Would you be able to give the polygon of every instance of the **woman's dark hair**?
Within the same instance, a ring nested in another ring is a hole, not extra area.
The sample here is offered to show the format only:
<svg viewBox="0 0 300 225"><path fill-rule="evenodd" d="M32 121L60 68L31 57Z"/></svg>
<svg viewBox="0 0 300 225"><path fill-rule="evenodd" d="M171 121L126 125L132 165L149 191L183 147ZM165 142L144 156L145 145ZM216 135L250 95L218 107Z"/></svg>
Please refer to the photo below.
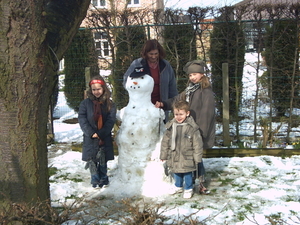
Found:
<svg viewBox="0 0 300 225"><path fill-rule="evenodd" d="M161 45L156 39L151 39L153 40L147 40L142 49L141 53L141 57L146 59L147 57L147 53L153 50L155 50L157 49L159 53L159 58L161 59L165 58L166 54L164 49Z"/></svg>
<svg viewBox="0 0 300 225"><path fill-rule="evenodd" d="M109 111L110 111L112 104L111 97L111 93L105 81L102 76L99 75L97 76L92 77L91 81L94 80L100 80L104 82L104 85L102 85L103 89L103 93L99 99L95 99L97 98L92 94L91 86L89 84L89 89L87 90L87 94L88 98L89 98L93 100L97 100L107 105L108 112Z"/></svg>

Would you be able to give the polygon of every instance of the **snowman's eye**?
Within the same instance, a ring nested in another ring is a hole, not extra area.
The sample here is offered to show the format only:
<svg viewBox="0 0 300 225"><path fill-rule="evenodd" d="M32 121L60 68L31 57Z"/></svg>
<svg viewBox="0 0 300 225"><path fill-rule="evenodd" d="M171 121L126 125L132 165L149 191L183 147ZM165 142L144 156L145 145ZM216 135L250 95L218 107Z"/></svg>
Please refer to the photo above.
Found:
<svg viewBox="0 0 300 225"><path fill-rule="evenodd" d="M144 79L144 76L143 76L140 78Z"/></svg>
<svg viewBox="0 0 300 225"><path fill-rule="evenodd" d="M133 80L133 77L131 77L131 80Z"/></svg>

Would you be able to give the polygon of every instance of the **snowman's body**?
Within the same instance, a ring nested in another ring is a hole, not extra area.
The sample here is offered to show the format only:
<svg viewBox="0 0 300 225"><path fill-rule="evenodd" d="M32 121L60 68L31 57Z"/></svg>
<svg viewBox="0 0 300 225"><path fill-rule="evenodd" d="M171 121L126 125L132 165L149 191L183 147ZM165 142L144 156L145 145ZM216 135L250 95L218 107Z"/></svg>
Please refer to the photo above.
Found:
<svg viewBox="0 0 300 225"><path fill-rule="evenodd" d="M126 88L129 94L129 102L127 106L121 110L120 117L122 123L117 136L117 141L119 153L118 166L119 164L119 171L122 175L123 181L130 181L130 176L139 176L143 179L144 168L151 157L151 155L160 139L162 131L164 115L164 111L156 108L151 101L151 93L153 89L154 82L152 77L148 75L136 78L128 77L126 84Z"/></svg>
<svg viewBox="0 0 300 225"><path fill-rule="evenodd" d="M164 111L155 107L151 101L151 95L154 84L153 78L149 75L145 75L140 77L134 78L128 77L126 84L126 88L129 94L129 100L128 105L119 112L118 117L122 122L116 138L119 153L118 160L118 171L117 178L126 186L122 192L132 194L140 194L138 193L131 193L131 191L137 192L135 191L139 188L142 194L148 188L153 188L153 185L159 181L163 181L163 168L159 159L160 141L163 133L164 125ZM148 187L150 181L152 187Z"/></svg>

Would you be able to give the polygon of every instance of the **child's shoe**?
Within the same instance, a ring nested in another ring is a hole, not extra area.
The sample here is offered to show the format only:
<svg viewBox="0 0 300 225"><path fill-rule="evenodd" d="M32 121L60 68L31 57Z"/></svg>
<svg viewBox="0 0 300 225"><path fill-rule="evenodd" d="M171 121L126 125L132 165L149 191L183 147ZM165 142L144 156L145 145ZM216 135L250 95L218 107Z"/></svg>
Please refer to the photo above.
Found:
<svg viewBox="0 0 300 225"><path fill-rule="evenodd" d="M193 195L193 189L187 189L189 190L184 190L183 198L188 199L190 199Z"/></svg>
<svg viewBox="0 0 300 225"><path fill-rule="evenodd" d="M183 191L182 187L177 187L175 186L171 188L169 192L170 196L171 195L179 193L182 193Z"/></svg>
<svg viewBox="0 0 300 225"><path fill-rule="evenodd" d="M204 186L202 182L200 182L199 187L199 193L205 195L211 194L210 193L210 191Z"/></svg>
<svg viewBox="0 0 300 225"><path fill-rule="evenodd" d="M105 186L108 186L109 184L108 176L107 178L101 179L99 183L99 187L101 188Z"/></svg>

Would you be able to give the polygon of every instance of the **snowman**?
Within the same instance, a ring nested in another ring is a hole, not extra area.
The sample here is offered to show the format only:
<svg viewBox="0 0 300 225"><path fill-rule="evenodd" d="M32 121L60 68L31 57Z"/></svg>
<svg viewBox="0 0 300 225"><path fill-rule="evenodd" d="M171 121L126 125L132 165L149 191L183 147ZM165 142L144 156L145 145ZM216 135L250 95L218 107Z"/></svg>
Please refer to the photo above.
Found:
<svg viewBox="0 0 300 225"><path fill-rule="evenodd" d="M142 194L146 196L157 195L160 191L152 191L155 186L158 188L165 182L164 172L162 163L159 159L160 147L160 143L164 130L164 125L163 121L165 116L164 111L155 107L151 101L151 95L154 85L154 81L152 77L144 72L144 68L138 66L128 78L125 87L129 94L129 104L118 112L117 117L122 122L119 130L116 136L116 141L119 153L118 160L118 171L113 182L121 182L124 187L122 190L116 190L117 193L129 196Z"/></svg>

